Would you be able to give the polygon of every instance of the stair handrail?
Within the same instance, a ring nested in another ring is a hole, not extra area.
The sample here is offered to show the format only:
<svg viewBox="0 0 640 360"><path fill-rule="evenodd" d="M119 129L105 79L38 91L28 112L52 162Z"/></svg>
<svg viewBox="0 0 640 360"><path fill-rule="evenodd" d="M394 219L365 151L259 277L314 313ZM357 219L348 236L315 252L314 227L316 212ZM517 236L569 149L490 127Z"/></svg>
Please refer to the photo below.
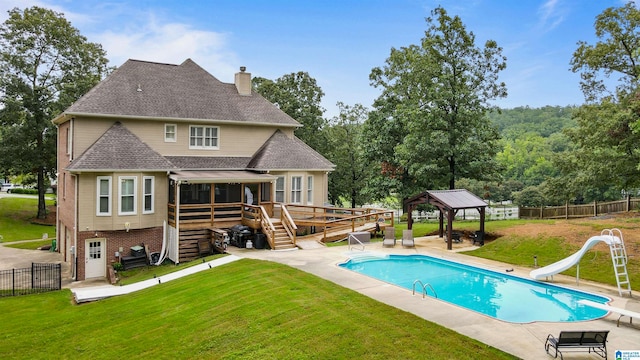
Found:
<svg viewBox="0 0 640 360"><path fill-rule="evenodd" d="M283 226L295 246L296 243L297 225L296 225L287 208L285 204L281 204L281 210L280 219Z"/></svg>
<svg viewBox="0 0 640 360"><path fill-rule="evenodd" d="M260 221L262 230L266 237L271 249L275 249L275 227L270 218L264 206L260 205L260 209L261 217Z"/></svg>

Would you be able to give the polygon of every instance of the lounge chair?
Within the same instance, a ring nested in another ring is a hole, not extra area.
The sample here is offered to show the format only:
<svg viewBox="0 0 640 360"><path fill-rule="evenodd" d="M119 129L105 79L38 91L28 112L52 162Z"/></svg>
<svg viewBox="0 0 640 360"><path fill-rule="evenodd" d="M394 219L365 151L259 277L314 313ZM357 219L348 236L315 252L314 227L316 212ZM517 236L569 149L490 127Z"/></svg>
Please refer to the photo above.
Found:
<svg viewBox="0 0 640 360"><path fill-rule="evenodd" d="M405 247L414 247L415 245L414 241L413 232L412 230L403 230L402 237L402 246Z"/></svg>
<svg viewBox="0 0 640 360"><path fill-rule="evenodd" d="M395 236L395 228L393 227L385 227L384 231L384 235L383 246L395 246L395 241L396 243Z"/></svg>

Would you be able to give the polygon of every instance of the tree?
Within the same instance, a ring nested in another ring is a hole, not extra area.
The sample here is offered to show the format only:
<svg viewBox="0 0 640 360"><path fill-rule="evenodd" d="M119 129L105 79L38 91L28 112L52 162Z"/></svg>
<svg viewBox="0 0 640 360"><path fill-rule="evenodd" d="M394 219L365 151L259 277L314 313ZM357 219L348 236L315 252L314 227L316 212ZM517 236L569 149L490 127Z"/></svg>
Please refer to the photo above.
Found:
<svg viewBox="0 0 640 360"><path fill-rule="evenodd" d="M97 83L107 71L107 60L101 46L90 42L59 13L39 7L31 7L22 11L17 8L9 11L9 17L0 27L0 167L8 169L10 173L33 173L37 178L39 198L38 218L46 218L45 193L45 180L55 175L56 159L56 129L50 120Z"/></svg>
<svg viewBox="0 0 640 360"><path fill-rule="evenodd" d="M326 125L326 121L323 117L324 110L320 105L322 98L324 94L322 90L317 84L316 80L306 72L298 71L300 72L287 74L273 81L265 78L257 77L252 80L254 90L276 105L283 111L303 125L295 131L295 135L301 140L314 149L322 154L326 154L326 140L322 131Z"/></svg>
<svg viewBox="0 0 640 360"><path fill-rule="evenodd" d="M371 198L365 189L371 170L370 166L363 160L362 145L367 140L361 138L362 124L367 118L368 110L359 103L352 107L338 101L340 112L327 129L329 142L328 159L336 165L336 169L329 175L329 192L332 203L337 204L340 198L344 197L350 200L352 208L365 203Z"/></svg>
<svg viewBox="0 0 640 360"><path fill-rule="evenodd" d="M577 126L565 132L572 142L571 149L556 159L556 164L564 176L554 181L555 185L565 188L567 199L605 200L614 197L619 198L622 191L627 191L640 187L640 118L640 92L638 92L638 82L640 74L640 10L631 2L622 7L606 9L596 17L595 32L599 40L594 46L581 41L571 60L572 71L581 73L581 87L587 103L580 107L574 114ZM604 81L612 76L619 76L612 89L612 84Z"/></svg>
<svg viewBox="0 0 640 360"><path fill-rule="evenodd" d="M398 192L405 196L429 188L455 188L455 179L464 178L486 180L497 174L497 167L494 156L498 150L498 133L485 114L495 108L489 102L497 98L506 96L506 86L498 81L498 73L506 67L506 59L501 54L502 50L495 41L488 40L482 48L476 47L474 33L467 32L459 16L451 18L443 8L439 7L433 10L430 17L426 19L428 26L420 45L412 45L398 49L393 48L385 66L372 69L370 79L373 86L382 88L382 93L376 101L365 130L368 140L377 134L379 138L369 143L367 153L369 160L381 163L380 168L381 176L392 179L393 185L402 185Z"/></svg>
<svg viewBox="0 0 640 360"><path fill-rule="evenodd" d="M640 26L640 11L633 1L629 1L624 7L609 7L596 17L595 26L595 33L599 41L594 45L590 45L583 41L578 42L578 49L574 52L571 62L571 68L573 72L580 72L581 78L581 88L587 102L594 103L604 98L608 97L620 99L636 91L640 74L640 34L638 30ZM615 89L610 89L605 80L613 75L619 76Z"/></svg>

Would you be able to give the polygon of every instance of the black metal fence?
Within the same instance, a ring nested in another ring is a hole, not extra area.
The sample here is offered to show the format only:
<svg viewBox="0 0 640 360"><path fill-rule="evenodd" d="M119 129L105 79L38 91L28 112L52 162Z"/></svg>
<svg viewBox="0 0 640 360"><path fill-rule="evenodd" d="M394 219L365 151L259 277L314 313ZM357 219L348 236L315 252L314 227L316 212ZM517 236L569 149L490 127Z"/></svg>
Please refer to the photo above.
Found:
<svg viewBox="0 0 640 360"><path fill-rule="evenodd" d="M61 289L61 264L39 263L32 263L31 268L23 268L7 270L0 270L0 297L22 295L47 292Z"/></svg>

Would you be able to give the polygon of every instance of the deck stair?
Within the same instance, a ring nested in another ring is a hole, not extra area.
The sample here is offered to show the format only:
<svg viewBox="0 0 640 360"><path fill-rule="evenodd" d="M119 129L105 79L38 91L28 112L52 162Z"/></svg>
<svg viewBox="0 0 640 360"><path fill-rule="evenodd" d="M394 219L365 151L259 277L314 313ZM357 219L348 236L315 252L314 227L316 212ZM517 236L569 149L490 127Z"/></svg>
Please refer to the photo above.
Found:
<svg viewBox="0 0 640 360"><path fill-rule="evenodd" d="M274 246L275 246L274 250L284 250L295 249L296 247L294 244L292 239L289 235L279 219L271 219L275 229L274 238Z"/></svg>
<svg viewBox="0 0 640 360"><path fill-rule="evenodd" d="M617 229L610 230L604 230L602 235L609 235L618 237L621 241L614 241L609 245L612 261L617 283L619 294L621 296L626 292L631 298L632 294L626 263L627 265L628 259L621 231Z"/></svg>

